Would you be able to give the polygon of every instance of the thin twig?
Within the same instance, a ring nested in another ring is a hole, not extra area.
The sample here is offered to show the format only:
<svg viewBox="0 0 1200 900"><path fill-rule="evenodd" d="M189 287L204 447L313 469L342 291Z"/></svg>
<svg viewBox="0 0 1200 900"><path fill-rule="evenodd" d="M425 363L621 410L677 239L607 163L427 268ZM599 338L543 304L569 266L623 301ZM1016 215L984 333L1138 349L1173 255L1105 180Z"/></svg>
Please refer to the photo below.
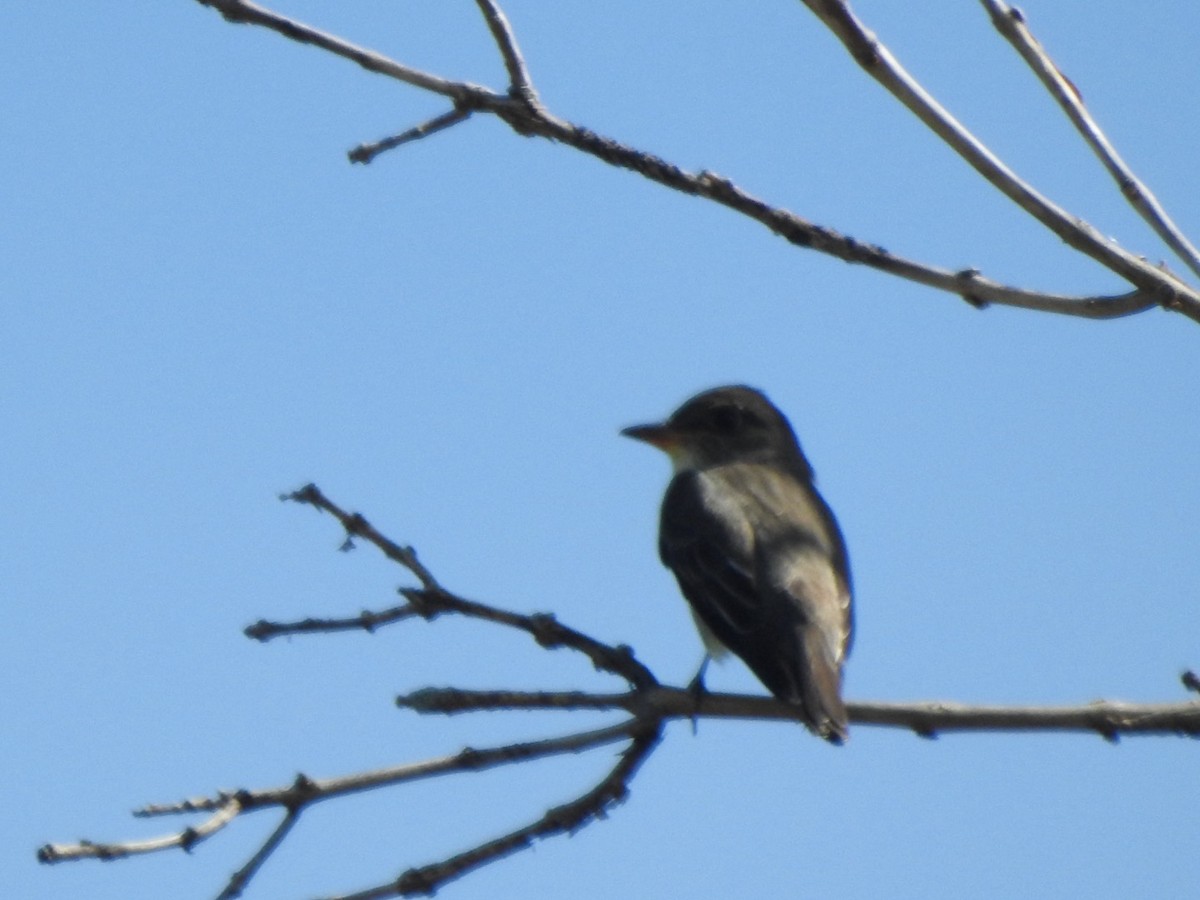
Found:
<svg viewBox="0 0 1200 900"><path fill-rule="evenodd" d="M436 591L439 587L435 578L420 562L413 547L397 545L379 532L363 517L343 510L325 497L315 484L311 483L298 490L281 496L281 500L309 505L329 513L339 520L346 534L346 539L342 545L343 550L353 549L353 538L358 537L363 538L381 550L386 556L412 572L426 589Z"/></svg>
<svg viewBox="0 0 1200 900"><path fill-rule="evenodd" d="M356 616L341 618L320 618L310 617L296 622L282 623L261 620L245 628L243 632L246 636L264 643L277 637L298 634L333 633L342 631L359 630L372 633L383 626L422 615L412 605L407 604L378 611L364 610Z"/></svg>
<svg viewBox="0 0 1200 900"><path fill-rule="evenodd" d="M357 46L299 21L274 12L248 0L197 0L200 4L217 10L227 21L237 24L253 24L268 28L294 41L315 46L353 61L369 71L383 74L416 87L459 100L469 86L462 83L450 81L402 64L372 51Z"/></svg>
<svg viewBox="0 0 1200 900"><path fill-rule="evenodd" d="M236 819L244 810L239 797L223 793L211 801L212 815L200 824L188 827L178 832L150 839L112 843L103 843L85 840L75 844L45 844L37 850L37 858L40 863L49 864L87 859L97 859L109 861L126 857L179 848L190 851L201 842L212 836Z"/></svg>
<svg viewBox="0 0 1200 900"><path fill-rule="evenodd" d="M257 852L236 872L231 877L225 888L217 896L216 900L233 900L241 896L250 882L273 852L280 846L298 820L300 814L300 810L289 810L280 823L271 833Z"/></svg>
<svg viewBox="0 0 1200 900"><path fill-rule="evenodd" d="M1154 195L1137 177L1120 156L1085 106L1077 89L1063 74L1029 30L1023 12L999 0L981 0L997 29L1022 57L1060 106L1117 183L1123 195L1160 237L1193 272L1200 275L1200 254L1169 216Z"/></svg>
<svg viewBox="0 0 1200 900"><path fill-rule="evenodd" d="M368 144L361 144L348 152L348 157L352 163L368 164L379 154L444 130L468 119L473 112L468 108L457 106L451 110L396 135Z"/></svg>
<svg viewBox="0 0 1200 900"><path fill-rule="evenodd" d="M476 0L503 59L509 76L510 92L514 97L518 97L537 107L540 103L514 33L502 9L492 0Z"/></svg>

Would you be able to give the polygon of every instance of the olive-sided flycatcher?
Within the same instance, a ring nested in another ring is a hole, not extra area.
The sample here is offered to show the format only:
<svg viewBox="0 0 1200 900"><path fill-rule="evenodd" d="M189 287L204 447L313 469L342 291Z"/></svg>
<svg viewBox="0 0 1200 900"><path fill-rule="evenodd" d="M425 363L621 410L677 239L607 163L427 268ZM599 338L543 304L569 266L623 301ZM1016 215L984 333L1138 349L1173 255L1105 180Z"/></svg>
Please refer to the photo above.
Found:
<svg viewBox="0 0 1200 900"><path fill-rule="evenodd" d="M786 417L759 391L742 385L714 388L689 399L663 423L626 428L621 433L666 451L675 471L662 503L659 539L660 558L674 573L710 656L719 657L728 649L740 657L778 699L794 707L798 716L813 732L836 744L847 738L847 714L840 695L842 667L852 636L851 581L845 544L832 511L815 488L813 472Z"/></svg>

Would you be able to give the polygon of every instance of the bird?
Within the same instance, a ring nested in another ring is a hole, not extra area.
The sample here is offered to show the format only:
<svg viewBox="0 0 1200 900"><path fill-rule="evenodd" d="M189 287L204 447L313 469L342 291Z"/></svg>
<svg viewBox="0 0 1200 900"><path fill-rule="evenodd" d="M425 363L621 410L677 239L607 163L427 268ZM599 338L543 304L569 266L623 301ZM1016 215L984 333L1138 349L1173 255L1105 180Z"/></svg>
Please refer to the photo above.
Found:
<svg viewBox="0 0 1200 900"><path fill-rule="evenodd" d="M833 512L815 487L814 473L786 416L759 390L743 385L729 385L706 390L687 400L662 423L626 427L620 433L667 452L675 469L662 500L658 547L661 562L672 571L691 610L707 652L692 687L702 693L704 671L710 657L719 658L731 651L814 733L837 745L848 738L848 715L841 696L842 670L853 636L852 584L846 545Z"/></svg>

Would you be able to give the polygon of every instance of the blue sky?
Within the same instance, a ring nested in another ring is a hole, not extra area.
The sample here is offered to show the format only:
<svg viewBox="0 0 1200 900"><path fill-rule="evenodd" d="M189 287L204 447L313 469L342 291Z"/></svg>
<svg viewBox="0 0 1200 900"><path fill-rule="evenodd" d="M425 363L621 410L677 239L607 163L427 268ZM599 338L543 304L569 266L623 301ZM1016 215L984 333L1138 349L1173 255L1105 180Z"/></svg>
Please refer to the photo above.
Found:
<svg viewBox="0 0 1200 900"><path fill-rule="evenodd" d="M359 167L344 152L444 111L441 101L258 29L232 26L192 1L0 7L0 250L3 552L1 894L26 898L210 898L275 823L259 814L196 850L119 863L36 866L39 843L151 835L176 823L132 821L130 808L241 786L266 786L583 728L595 719L545 715L421 718L392 708L393 695L423 686L613 689L581 661L476 624L452 621L257 645L240 636L246 623L389 606L407 577L366 548L342 555L334 522L275 497L310 480L419 553L450 589L520 611L547 610L602 639L631 644L664 681L686 682L700 654L684 605L653 549L666 461L616 434L621 427L663 415L696 390L732 380L761 386L790 415L848 538L860 626L846 681L850 699L1055 703L1180 700L1179 671L1200 664L1197 325L1160 311L1106 324L987 309L788 246L754 223L545 142L519 138L485 117ZM965 734L928 742L897 731L861 728L837 751L788 724L702 722L697 736L676 724L610 820L488 868L444 890L444 897L831 897L1192 896L1200 876L1196 743L1183 740ZM1122 283L1069 251L992 190L863 75L801 4L509 2L505 6L551 111L693 169L708 168L807 218L911 257L1046 291L1120 292ZM1041 191L1152 261L1165 255L976 4L859 2L855 9L944 103ZM1200 192L1194 169L1200 16L1192 2L1029 3L1026 16L1125 156L1192 237L1200 233ZM314 808L262 874L251 897L300 898L365 887L509 829L578 793L612 762L607 749L583 757L409 787ZM279 8L426 70L502 88L503 71L472 2L292 2ZM713 689L762 690L734 663L709 672Z"/></svg>

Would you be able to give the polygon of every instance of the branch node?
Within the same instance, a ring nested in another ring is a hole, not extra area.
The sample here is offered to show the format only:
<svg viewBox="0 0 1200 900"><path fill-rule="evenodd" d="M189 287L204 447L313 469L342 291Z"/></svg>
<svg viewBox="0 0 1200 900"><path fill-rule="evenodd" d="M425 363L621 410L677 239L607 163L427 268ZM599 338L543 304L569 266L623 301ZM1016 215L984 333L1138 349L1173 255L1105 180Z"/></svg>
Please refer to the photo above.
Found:
<svg viewBox="0 0 1200 900"><path fill-rule="evenodd" d="M445 610L437 602L435 595L429 590L414 588L400 588L399 593L404 596L416 614L426 621L432 621Z"/></svg>
<svg viewBox="0 0 1200 900"><path fill-rule="evenodd" d="M292 785L291 792L294 799L293 803L289 804L289 808L293 805L297 806L301 805L308 800L318 792L317 785L310 777L303 773L297 773Z"/></svg>
<svg viewBox="0 0 1200 900"><path fill-rule="evenodd" d="M301 504L310 505L320 509L320 502L321 496L319 491L314 483L309 483L297 490L287 493L281 493L278 498L283 502L296 502Z"/></svg>
<svg viewBox="0 0 1200 900"><path fill-rule="evenodd" d="M437 688L427 687L405 694L397 695L394 702L398 708L411 710L420 713L447 712L448 708L445 701L446 691Z"/></svg>
<svg viewBox="0 0 1200 900"><path fill-rule="evenodd" d="M354 512L344 521L343 525L347 533L348 537L365 536L370 528L364 516L360 513ZM404 548L407 550L411 552L411 548Z"/></svg>
<svg viewBox="0 0 1200 900"><path fill-rule="evenodd" d="M243 634L252 639L265 643L270 637L274 630L268 621L261 619L243 629Z"/></svg>
<svg viewBox="0 0 1200 900"><path fill-rule="evenodd" d="M531 632L536 642L544 648L551 649L560 645L560 626L555 616L550 613L535 613L528 616L532 627Z"/></svg>
<svg viewBox="0 0 1200 900"><path fill-rule="evenodd" d="M405 871L395 882L394 889L397 896L434 896L438 884L437 879L431 876L427 869L420 869L415 868Z"/></svg>
<svg viewBox="0 0 1200 900"><path fill-rule="evenodd" d="M968 288L964 286L959 293L962 299L976 309L986 309L991 303ZM955 273L955 279L966 284L981 282L982 276L981 270L973 267L968 267Z"/></svg>
<svg viewBox="0 0 1200 900"><path fill-rule="evenodd" d="M477 770L483 767L487 762L476 749L468 746L461 749L456 756L456 761L463 769Z"/></svg>

